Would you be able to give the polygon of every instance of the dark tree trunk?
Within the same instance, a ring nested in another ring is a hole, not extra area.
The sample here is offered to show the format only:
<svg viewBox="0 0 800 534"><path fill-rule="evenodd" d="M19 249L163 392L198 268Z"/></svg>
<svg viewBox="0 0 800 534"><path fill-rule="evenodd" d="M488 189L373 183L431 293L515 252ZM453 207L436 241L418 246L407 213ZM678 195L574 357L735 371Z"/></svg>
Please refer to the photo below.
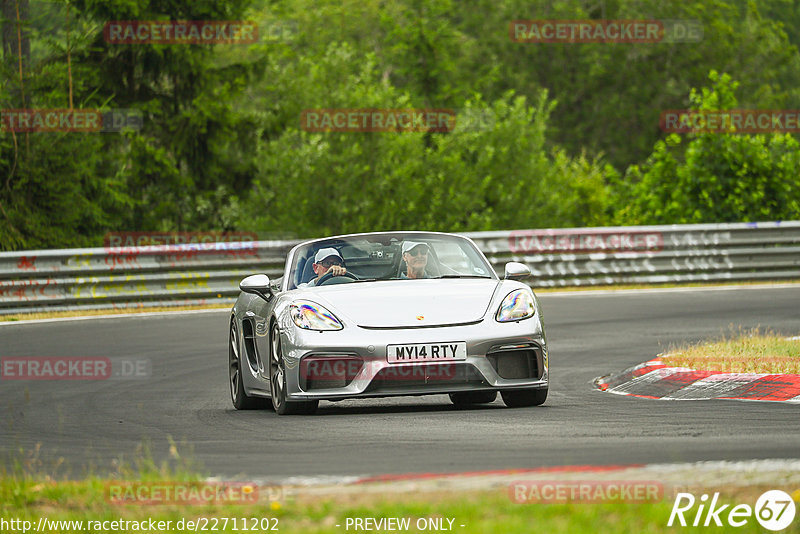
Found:
<svg viewBox="0 0 800 534"><path fill-rule="evenodd" d="M27 66L30 56L30 46L29 33L27 29L27 23L29 19L29 0L0 0L0 5L2 21L2 43L4 56L6 63L13 63L18 69L21 44L23 68ZM19 21L19 34L18 31L18 19Z"/></svg>
<svg viewBox="0 0 800 534"><path fill-rule="evenodd" d="M2 32L3 70L9 73L9 82L6 86L6 106L18 108L25 108L28 104L24 88L24 83L28 68L30 57L30 41L27 25L29 18L29 5L28 0L0 0L0 16Z"/></svg>

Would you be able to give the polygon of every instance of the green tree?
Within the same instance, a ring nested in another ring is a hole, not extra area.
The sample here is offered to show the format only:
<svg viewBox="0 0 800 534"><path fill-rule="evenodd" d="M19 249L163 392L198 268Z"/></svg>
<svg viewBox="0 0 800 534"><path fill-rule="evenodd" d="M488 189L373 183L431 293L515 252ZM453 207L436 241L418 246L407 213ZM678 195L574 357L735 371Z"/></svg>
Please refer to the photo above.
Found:
<svg viewBox="0 0 800 534"><path fill-rule="evenodd" d="M748 135L733 133L704 133L690 136L687 143L676 134L656 143L652 154L644 165L634 165L628 169L624 182L616 184L616 220L622 224L703 223L800 219L800 181L796 178L800 163L800 143L789 134ZM695 110L713 110L736 109L738 105L734 93L738 86L728 75L712 71L709 76L712 86L699 92L692 89L690 99Z"/></svg>
<svg viewBox="0 0 800 534"><path fill-rule="evenodd" d="M113 171L114 166L107 157L108 149L124 140L95 133L66 132L16 132L3 127L0 133L0 249L36 248L86 246L114 224L116 217L131 205L125 186ZM91 23L73 9L67 14L66 4L47 4L23 23L31 37L30 56L23 64L22 77L19 70L19 57L13 48L4 53L1 65L3 76L0 80L0 109L39 108L69 108L74 101L74 108L101 108L104 103L96 93L94 74L90 68L80 63L72 64L71 75L67 55L87 53Z"/></svg>
<svg viewBox="0 0 800 534"><path fill-rule="evenodd" d="M293 231L302 236L404 228L459 231L538 226L567 226L603 223L606 209L606 180L615 174L611 167L588 157L570 158L564 150L550 147L547 138L547 124L553 104L543 91L533 105L511 92L488 104L478 97L466 104L462 115L486 113L491 120L474 128L445 133L309 133L298 128L302 108L406 108L423 107L412 95L396 88L382 75L376 55L360 56L350 44L332 44L322 58L298 57L275 79L269 101L282 103L265 121L256 159L259 168L251 196L242 205L241 226L245 229L273 233ZM286 122L283 131L272 124L282 116ZM305 77L294 76L299 72L307 73ZM332 86L324 80L337 80Z"/></svg>
<svg viewBox="0 0 800 534"><path fill-rule="evenodd" d="M97 33L91 52L80 58L83 63L90 65L99 73L99 93L111 96L117 107L140 109L144 114L144 127L133 138L126 153L120 155L122 174L136 203L124 221L125 227L140 230L231 229L224 215L235 192L248 186L252 176L255 125L249 115L239 112L232 104L235 96L259 79L264 59L250 56L244 61L228 57L221 62L219 49L222 45L115 45L104 42L102 33ZM198 2L190 0L173 1L166 4L157 0L143 1L115 0L78 0L79 8L101 23L118 20L243 20L249 2Z"/></svg>

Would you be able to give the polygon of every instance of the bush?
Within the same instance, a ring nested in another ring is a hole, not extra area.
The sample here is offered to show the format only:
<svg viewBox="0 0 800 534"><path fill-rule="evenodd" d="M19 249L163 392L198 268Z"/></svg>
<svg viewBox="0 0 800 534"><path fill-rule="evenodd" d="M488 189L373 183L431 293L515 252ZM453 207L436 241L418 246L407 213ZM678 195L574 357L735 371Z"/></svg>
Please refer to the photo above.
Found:
<svg viewBox="0 0 800 534"><path fill-rule="evenodd" d="M617 182L614 188L615 220L620 224L658 224L709 223L799 219L800 215L800 183L797 179L797 170L800 166L800 143L789 134L748 135L733 133L689 134L688 142L673 134L655 144L654 151L643 166L633 165L627 171L624 182ZM734 92L738 85L727 76L712 71L709 76L713 87L691 92L690 99L695 110L713 110L736 109L737 103Z"/></svg>

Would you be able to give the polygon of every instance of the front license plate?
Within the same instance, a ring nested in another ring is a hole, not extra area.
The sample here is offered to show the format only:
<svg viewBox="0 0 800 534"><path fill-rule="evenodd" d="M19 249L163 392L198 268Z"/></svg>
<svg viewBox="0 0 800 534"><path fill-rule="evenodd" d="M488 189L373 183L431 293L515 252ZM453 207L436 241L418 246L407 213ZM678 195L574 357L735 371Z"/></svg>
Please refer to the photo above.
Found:
<svg viewBox="0 0 800 534"><path fill-rule="evenodd" d="M442 361L453 361L466 360L467 355L466 346L466 342L447 342L443 343L393 345L387 345L387 359L389 363L404 363Z"/></svg>

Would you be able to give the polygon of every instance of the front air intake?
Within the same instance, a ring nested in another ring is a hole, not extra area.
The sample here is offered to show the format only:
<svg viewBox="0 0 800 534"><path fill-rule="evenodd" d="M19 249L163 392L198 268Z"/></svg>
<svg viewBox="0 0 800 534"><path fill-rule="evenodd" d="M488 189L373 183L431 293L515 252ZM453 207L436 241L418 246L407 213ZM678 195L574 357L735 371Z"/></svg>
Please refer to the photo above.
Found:
<svg viewBox="0 0 800 534"><path fill-rule="evenodd" d="M537 346L518 346L516 347L501 347L492 351L487 354L487 359L500 377L506 379L537 379L541 378L541 349Z"/></svg>
<svg viewBox="0 0 800 534"><path fill-rule="evenodd" d="M313 355L305 358L300 362L299 381L301 389L307 391L347 387L361 371L364 365L364 361L358 357L342 355Z"/></svg>

